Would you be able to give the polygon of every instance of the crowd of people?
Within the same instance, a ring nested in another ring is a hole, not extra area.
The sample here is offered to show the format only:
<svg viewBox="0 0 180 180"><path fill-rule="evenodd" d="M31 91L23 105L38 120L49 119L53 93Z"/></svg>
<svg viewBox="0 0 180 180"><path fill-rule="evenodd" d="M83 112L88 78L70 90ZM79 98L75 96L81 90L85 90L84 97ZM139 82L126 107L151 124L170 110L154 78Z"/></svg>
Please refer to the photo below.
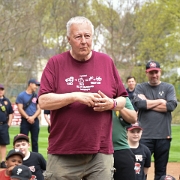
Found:
<svg viewBox="0 0 180 180"><path fill-rule="evenodd" d="M106 54L97 52L92 49L92 45L94 32L94 27L90 20L84 17L78 16L70 19L67 23L67 38L70 45L70 50L54 56L50 58L42 74L40 83L34 79L29 79L27 89L19 94L16 100L17 107L22 117L20 128L20 133L14 137L13 144L14 148L6 157L6 145L9 144L9 138L8 129L11 124L13 111L10 102L4 95L4 86L0 84L0 97L1 107L0 116L1 120L0 125L0 142L1 168L5 168L0 174L0 178L9 179L21 179L20 175L24 176L24 180L28 180L32 179L37 180L95 180L110 179L119 180L146 180L149 168L151 164L151 155L154 155L155 171L155 175L154 180L159 180L166 176L166 169L168 161L171 139L171 112L177 107L177 102L174 87L170 84L160 81L161 71L160 64L155 61L149 61L146 66L146 75L149 81L136 85L136 79L132 76L127 77L127 83L128 87L126 90L112 59ZM39 116L41 109L44 110L44 116L48 124L48 151L47 164L43 156L38 152ZM30 131L31 137L32 152L29 151L30 145L30 141L28 135ZM14 163L11 165L11 158L15 157ZM39 86L38 96L35 92Z"/></svg>

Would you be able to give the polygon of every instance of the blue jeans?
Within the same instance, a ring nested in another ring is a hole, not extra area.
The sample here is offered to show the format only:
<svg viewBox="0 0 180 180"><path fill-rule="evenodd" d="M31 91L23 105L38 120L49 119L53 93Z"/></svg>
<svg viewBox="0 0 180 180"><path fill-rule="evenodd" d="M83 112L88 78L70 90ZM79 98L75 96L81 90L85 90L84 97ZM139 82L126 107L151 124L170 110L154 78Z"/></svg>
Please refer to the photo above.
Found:
<svg viewBox="0 0 180 180"><path fill-rule="evenodd" d="M28 136L29 132L31 133L31 139L32 151L34 152L38 152L38 143L39 127L39 120L40 119L36 118L34 124L30 124L26 119L22 117L22 119L20 127L20 133L24 134Z"/></svg>
<svg viewBox="0 0 180 180"><path fill-rule="evenodd" d="M145 145L149 148L154 157L154 159L155 175L154 180L160 180L161 176L166 175L166 170L169 157L169 153L170 147L171 139L141 139L140 142Z"/></svg>

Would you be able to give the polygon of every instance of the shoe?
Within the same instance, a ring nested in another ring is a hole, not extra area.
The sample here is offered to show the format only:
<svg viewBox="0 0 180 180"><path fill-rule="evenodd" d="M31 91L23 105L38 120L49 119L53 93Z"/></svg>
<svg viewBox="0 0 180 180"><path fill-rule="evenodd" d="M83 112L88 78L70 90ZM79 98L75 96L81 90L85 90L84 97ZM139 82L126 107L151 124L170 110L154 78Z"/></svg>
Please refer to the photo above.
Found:
<svg viewBox="0 0 180 180"><path fill-rule="evenodd" d="M2 161L0 164L0 168L6 168L5 161Z"/></svg>

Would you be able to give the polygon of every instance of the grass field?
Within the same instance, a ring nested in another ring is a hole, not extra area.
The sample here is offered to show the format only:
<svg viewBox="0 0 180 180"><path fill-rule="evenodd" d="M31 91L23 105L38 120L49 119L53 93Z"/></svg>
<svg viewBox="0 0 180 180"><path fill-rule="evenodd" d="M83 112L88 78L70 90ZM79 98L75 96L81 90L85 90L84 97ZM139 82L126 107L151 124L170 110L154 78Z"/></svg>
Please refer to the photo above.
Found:
<svg viewBox="0 0 180 180"><path fill-rule="evenodd" d="M173 125L172 128L172 136L173 138L171 144L171 148L170 153L169 162L180 162L180 138L180 125ZM39 153L41 153L44 157L46 160L47 156L47 152L48 140L48 136L47 127L46 126L42 126L40 127L39 142ZM10 135L10 141L11 139L10 145L7 146L8 150L8 151L13 148L13 144L12 146L14 136L18 134L19 132L19 127L15 126L12 126L9 131Z"/></svg>

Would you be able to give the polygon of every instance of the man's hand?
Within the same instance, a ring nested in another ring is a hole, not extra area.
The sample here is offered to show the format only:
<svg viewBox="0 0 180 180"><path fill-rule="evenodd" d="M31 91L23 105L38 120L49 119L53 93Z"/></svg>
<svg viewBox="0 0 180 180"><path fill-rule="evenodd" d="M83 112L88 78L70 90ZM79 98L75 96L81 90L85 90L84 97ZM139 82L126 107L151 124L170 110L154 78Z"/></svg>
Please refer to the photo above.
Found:
<svg viewBox="0 0 180 180"><path fill-rule="evenodd" d="M101 97L96 99L98 100L94 102L95 104L94 109L93 107L94 111L99 111L99 112L103 111L110 110L113 108L114 104L114 103L113 99L110 98L100 91L98 91L98 93Z"/></svg>
<svg viewBox="0 0 180 180"><path fill-rule="evenodd" d="M30 124L34 124L35 120L32 116L29 116L27 119L27 120Z"/></svg>

